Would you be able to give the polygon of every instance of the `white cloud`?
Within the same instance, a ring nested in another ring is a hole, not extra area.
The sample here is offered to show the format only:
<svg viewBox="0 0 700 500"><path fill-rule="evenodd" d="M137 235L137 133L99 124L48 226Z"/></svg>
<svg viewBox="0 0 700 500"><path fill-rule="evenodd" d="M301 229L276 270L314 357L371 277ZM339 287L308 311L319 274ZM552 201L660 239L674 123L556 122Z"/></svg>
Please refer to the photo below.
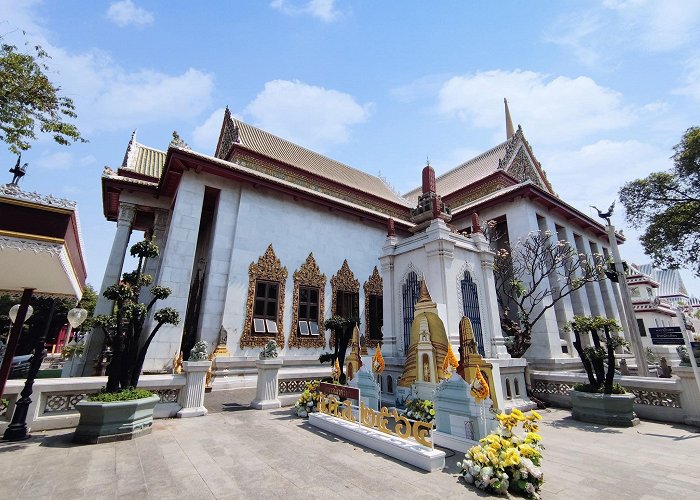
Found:
<svg viewBox="0 0 700 500"><path fill-rule="evenodd" d="M633 118L633 112L622 104L620 94L612 90L599 85L589 77L582 76L575 78L562 76L554 77L530 71L509 71L495 70L454 77L445 82L438 94L439 101L438 110L442 113L455 116L476 127L500 130L498 136L503 138L504 122L504 110L500 99L507 96L514 123L524 124L528 138L537 144L546 144L575 141L599 132L613 130L629 125Z"/></svg>
<svg viewBox="0 0 700 500"><path fill-rule="evenodd" d="M41 169L50 170L61 170L68 169L75 167L95 165L97 161L93 155L89 155L78 157L72 152L64 151L56 151L58 152L49 153L43 152L29 167L35 166Z"/></svg>
<svg viewBox="0 0 700 500"><path fill-rule="evenodd" d="M213 154L217 144L225 110L224 107L216 110L200 125L193 130L192 137L192 145L195 149L203 151L209 154Z"/></svg>
<svg viewBox="0 0 700 500"><path fill-rule="evenodd" d="M138 7L130 0L123 0L110 4L106 15L111 21L121 27L132 25L143 26L152 24L154 20L153 14L145 9Z"/></svg>
<svg viewBox="0 0 700 500"><path fill-rule="evenodd" d="M99 130L111 130L123 127L132 128L141 124L181 118L191 118L199 115L201 111L209 105L214 86L214 75L191 67L178 74L169 74L149 69L129 71L122 67L107 53L94 49L76 53L55 45L51 42L43 23L36 1L9 5L0 0L0 12L7 13L7 42L23 45L26 40L31 44L39 44L50 54L51 79L61 87L63 94L74 99L78 116L76 123L84 136Z"/></svg>
<svg viewBox="0 0 700 500"><path fill-rule="evenodd" d="M309 15L327 23L331 22L337 19L340 13L335 6L335 0L309 0L303 3L287 0L273 0L270 4L270 6L288 15L296 16L297 15Z"/></svg>
<svg viewBox="0 0 700 500"><path fill-rule="evenodd" d="M331 145L346 142L349 138L351 126L364 122L370 115L372 104L359 105L351 95L335 90L310 85L297 81L275 80L266 83L263 90L246 107L243 114L251 117L255 125L291 141L319 151Z"/></svg>
<svg viewBox="0 0 700 500"><path fill-rule="evenodd" d="M673 92L679 94L686 95L697 101L700 101L700 56L688 61L685 66L685 74L683 79L684 85Z"/></svg>
<svg viewBox="0 0 700 500"><path fill-rule="evenodd" d="M584 64L592 65L621 56L624 52L635 51L643 51L662 53L689 46L697 42L700 37L698 26L700 19L700 3L696 0L605 0L599 6L589 7L560 17L550 28L544 36L545 40L571 49L576 57Z"/></svg>

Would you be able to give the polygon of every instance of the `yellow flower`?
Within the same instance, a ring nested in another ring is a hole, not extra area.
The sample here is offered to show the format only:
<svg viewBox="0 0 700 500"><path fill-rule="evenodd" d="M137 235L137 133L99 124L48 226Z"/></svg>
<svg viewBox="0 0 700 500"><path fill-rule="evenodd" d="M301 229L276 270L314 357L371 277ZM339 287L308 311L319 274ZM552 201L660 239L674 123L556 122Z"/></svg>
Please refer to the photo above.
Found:
<svg viewBox="0 0 700 500"><path fill-rule="evenodd" d="M504 458L503 463L505 466L516 465L520 463L520 455L515 448L509 449Z"/></svg>
<svg viewBox="0 0 700 500"><path fill-rule="evenodd" d="M536 443L542 440L542 437L538 434L533 432L529 432L526 436L525 441L525 443L529 443L533 442Z"/></svg>
<svg viewBox="0 0 700 500"><path fill-rule="evenodd" d="M541 415L540 415L534 410L533 410L529 413L533 416L538 420L540 420L542 419Z"/></svg>

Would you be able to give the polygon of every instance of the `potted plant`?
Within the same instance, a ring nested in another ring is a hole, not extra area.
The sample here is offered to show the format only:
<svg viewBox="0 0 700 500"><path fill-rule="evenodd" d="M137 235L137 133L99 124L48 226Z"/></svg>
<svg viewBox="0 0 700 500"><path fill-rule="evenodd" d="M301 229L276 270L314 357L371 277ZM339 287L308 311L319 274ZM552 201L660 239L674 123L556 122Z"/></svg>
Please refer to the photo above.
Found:
<svg viewBox="0 0 700 500"><path fill-rule="evenodd" d="M622 329L616 320L598 316L591 318L576 315L568 327L573 331L575 338L573 344L581 359L588 378L589 384L577 384L570 393L573 419L582 421L615 426L636 426L639 422L633 410L635 395L626 392L622 386L614 383L615 367L615 348L627 345L626 341L616 333ZM592 335L593 346L583 347L580 336L588 332ZM601 329L604 333L604 341L598 334Z"/></svg>
<svg viewBox="0 0 700 500"><path fill-rule="evenodd" d="M171 290L161 286L154 286L149 290L152 297L148 303L139 302L142 288L151 286L153 277L143 272L146 259L156 258L159 252L158 247L152 241L144 240L132 246L131 255L138 258L138 264L135 271L124 273L121 281L107 288L103 293L104 297L115 302L112 315L99 315L94 318L94 324L104 331L106 345L111 349L112 355L107 371L107 384L101 393L91 396L75 406L81 417L74 436L74 441L92 443L128 439L149 432L153 421L153 409L160 398L148 391L136 389L148 348L155 335L164 324L179 324L179 313L171 307L162 308L153 315L154 325L150 333L146 333L146 321L156 302L169 297Z"/></svg>

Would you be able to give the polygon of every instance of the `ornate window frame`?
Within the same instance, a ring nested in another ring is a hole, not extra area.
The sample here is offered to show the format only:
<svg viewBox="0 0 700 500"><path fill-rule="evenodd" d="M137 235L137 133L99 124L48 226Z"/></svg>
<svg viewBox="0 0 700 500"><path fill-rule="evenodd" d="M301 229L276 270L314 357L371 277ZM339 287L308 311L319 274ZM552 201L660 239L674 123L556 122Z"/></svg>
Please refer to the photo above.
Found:
<svg viewBox="0 0 700 500"><path fill-rule="evenodd" d="M285 295L285 287L288 274L287 268L282 266L274 251L271 243L257 262L252 262L249 267L249 287L246 308L246 317L240 340L240 347L264 347L269 340L275 340L279 348L284 348L284 337L283 322ZM255 297L256 283L258 279L279 283L277 319L277 333L274 338L268 335L262 336L252 334L252 325Z"/></svg>
<svg viewBox="0 0 700 500"><path fill-rule="evenodd" d="M326 276L320 272L319 268L312 253L310 253L303 264L293 274L294 285L293 294L292 319L287 343L289 348L295 347L298 348L325 348L325 330L323 327L324 317ZM320 332L318 336L300 336L297 331L299 299L299 286L317 287L319 290L319 312L318 319Z"/></svg>
<svg viewBox="0 0 700 500"><path fill-rule="evenodd" d="M343 263L337 273L330 278L332 296L331 311L331 316L336 315L337 301L337 292L340 291L359 294L360 282L355 277L348 264L347 259L344 259ZM330 346L334 346L335 337L335 333L331 330L330 342Z"/></svg>
<svg viewBox="0 0 700 500"><path fill-rule="evenodd" d="M363 287L365 299L365 342L367 347L376 348L377 346L383 339L370 339L370 295L376 295L383 296L383 280L378 271L377 266L374 266L372 274L364 284Z"/></svg>

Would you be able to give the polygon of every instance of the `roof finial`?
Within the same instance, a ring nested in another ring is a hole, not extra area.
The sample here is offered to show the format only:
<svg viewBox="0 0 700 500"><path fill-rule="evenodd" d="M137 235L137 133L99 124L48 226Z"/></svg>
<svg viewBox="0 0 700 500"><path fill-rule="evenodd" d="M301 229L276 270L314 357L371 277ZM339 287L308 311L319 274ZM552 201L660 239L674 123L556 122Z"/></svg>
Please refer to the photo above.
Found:
<svg viewBox="0 0 700 500"><path fill-rule="evenodd" d="M507 139L510 139L514 134L514 130L508 106L508 103L506 98L504 98L505 111L506 125L506 131Z"/></svg>
<svg viewBox="0 0 700 500"><path fill-rule="evenodd" d="M429 157L430 156L426 155L426 166L430 166L430 162Z"/></svg>

